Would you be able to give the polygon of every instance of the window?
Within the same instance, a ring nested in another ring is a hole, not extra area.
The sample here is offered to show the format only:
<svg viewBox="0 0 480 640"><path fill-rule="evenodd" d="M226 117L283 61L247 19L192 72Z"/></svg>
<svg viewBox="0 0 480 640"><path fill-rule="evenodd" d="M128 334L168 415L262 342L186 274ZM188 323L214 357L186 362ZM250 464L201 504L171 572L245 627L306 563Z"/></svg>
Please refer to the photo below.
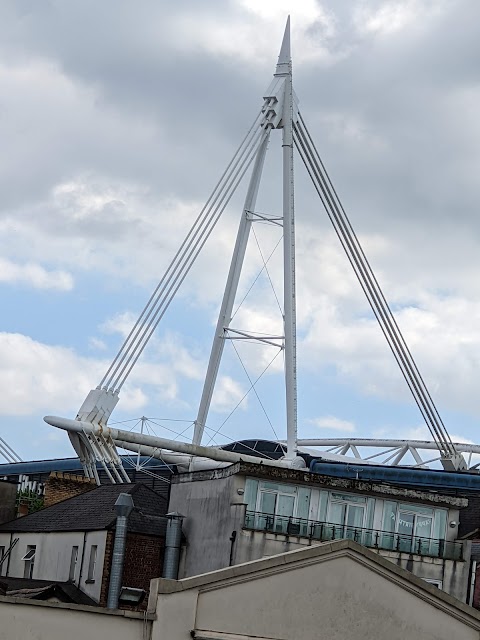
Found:
<svg viewBox="0 0 480 640"><path fill-rule="evenodd" d="M78 553L79 547L77 546L73 546L72 548L70 565L69 576L69 580L74 582L75 578L76 569L78 558Z"/></svg>
<svg viewBox="0 0 480 640"><path fill-rule="evenodd" d="M382 542L385 548L389 547L395 550L409 553L437 555L442 555L442 541L445 537L447 513L446 509L433 509L424 505L404 504L385 501L384 508Z"/></svg>
<svg viewBox="0 0 480 640"><path fill-rule="evenodd" d="M85 582L92 583L95 581L95 572L97 557L97 549L98 549L97 545L92 545L90 551L89 565L88 568L87 581Z"/></svg>
<svg viewBox="0 0 480 640"><path fill-rule="evenodd" d="M293 535L301 535L303 530L306 529L309 510L311 489L307 487L299 487L292 485L264 481L259 483L255 506L256 515L255 520L255 528L265 529L277 533L283 533ZM251 504L253 496L249 496L249 504Z"/></svg>
<svg viewBox="0 0 480 640"><path fill-rule="evenodd" d="M429 544L432 533L433 518L430 516L405 510L401 508L398 513L397 528L397 532L399 535L399 550L411 553L421 553L422 547Z"/></svg>
<svg viewBox="0 0 480 640"><path fill-rule="evenodd" d="M26 554L24 555L22 559L25 563L24 572L24 578L32 579L33 575L34 566L36 551L36 545L28 545Z"/></svg>
<svg viewBox="0 0 480 640"><path fill-rule="evenodd" d="M330 495L330 501L327 522L337 528L333 532L335 538L349 538L361 542L361 538L364 533L360 530L364 527L366 510L366 498L362 496L356 495L340 494L332 492Z"/></svg>

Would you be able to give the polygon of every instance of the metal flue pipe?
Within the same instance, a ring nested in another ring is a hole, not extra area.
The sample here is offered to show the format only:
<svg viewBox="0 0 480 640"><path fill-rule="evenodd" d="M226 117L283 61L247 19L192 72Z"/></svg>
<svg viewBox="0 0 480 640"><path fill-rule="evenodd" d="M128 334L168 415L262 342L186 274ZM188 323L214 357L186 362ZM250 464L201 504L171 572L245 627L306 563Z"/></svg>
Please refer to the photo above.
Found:
<svg viewBox="0 0 480 640"><path fill-rule="evenodd" d="M117 609L121 587L125 555L125 549L127 532L128 518L134 507L132 496L126 493L121 493L118 497L115 506L117 516L114 545L107 602L107 609Z"/></svg>
<svg viewBox="0 0 480 640"><path fill-rule="evenodd" d="M178 576L182 531L182 524L184 516L177 512L171 512L166 515L167 521L163 574L163 578L176 580Z"/></svg>

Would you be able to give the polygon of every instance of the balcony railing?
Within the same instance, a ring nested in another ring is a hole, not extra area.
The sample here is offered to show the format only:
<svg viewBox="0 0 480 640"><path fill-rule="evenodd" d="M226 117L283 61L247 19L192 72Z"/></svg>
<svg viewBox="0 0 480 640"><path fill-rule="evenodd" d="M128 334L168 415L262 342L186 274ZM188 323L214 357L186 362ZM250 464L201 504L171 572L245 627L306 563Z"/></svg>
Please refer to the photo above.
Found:
<svg viewBox="0 0 480 640"><path fill-rule="evenodd" d="M459 542L453 542L442 539L435 539L422 537L411 534L400 533L310 520L288 516L274 515L246 510L244 528L248 529L292 536L306 537L317 541L329 541L337 539L350 539L370 548L455 560L463 560L463 544Z"/></svg>

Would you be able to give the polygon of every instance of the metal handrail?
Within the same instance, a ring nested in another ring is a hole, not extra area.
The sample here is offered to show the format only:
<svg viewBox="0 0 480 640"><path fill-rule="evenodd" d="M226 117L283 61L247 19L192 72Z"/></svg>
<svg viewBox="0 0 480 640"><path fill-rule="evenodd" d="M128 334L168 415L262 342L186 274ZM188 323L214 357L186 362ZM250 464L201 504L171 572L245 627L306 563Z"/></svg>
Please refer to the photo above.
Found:
<svg viewBox="0 0 480 640"><path fill-rule="evenodd" d="M362 527L357 527L288 516L283 516L246 510L244 528L289 536L304 537L321 541L328 541L338 539L350 539L371 548L453 560L463 560L463 543L408 534Z"/></svg>

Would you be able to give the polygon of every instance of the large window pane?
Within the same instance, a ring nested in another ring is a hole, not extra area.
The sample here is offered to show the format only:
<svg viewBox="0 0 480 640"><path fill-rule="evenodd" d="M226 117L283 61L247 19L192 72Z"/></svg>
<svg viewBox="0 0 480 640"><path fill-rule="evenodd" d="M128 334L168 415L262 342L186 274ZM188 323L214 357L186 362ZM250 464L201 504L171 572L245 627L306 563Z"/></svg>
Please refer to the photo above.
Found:
<svg viewBox="0 0 480 640"><path fill-rule="evenodd" d="M396 502L384 501L383 521L382 526L383 532L381 535L380 546L385 549L394 549L396 538L395 533L397 517L397 508L398 506Z"/></svg>
<svg viewBox="0 0 480 640"><path fill-rule="evenodd" d="M257 498L258 486L258 480L251 478L247 478L245 484L245 489L244 500L246 504L246 511L255 511L256 509Z"/></svg>
<svg viewBox="0 0 480 640"><path fill-rule="evenodd" d="M284 516L288 517L293 515L295 500L294 496L284 495L279 495L277 499L277 509L276 513L280 516Z"/></svg>
<svg viewBox="0 0 480 640"><path fill-rule="evenodd" d="M398 541L397 546L398 550L405 552L412 552L412 548L414 529L414 523L415 515L410 513L406 513L402 511L399 511L397 531L398 531Z"/></svg>
<svg viewBox="0 0 480 640"><path fill-rule="evenodd" d="M432 525L433 521L431 517L420 515L416 515L415 531L415 535L420 537L431 538L432 536Z"/></svg>
<svg viewBox="0 0 480 640"><path fill-rule="evenodd" d="M265 492L261 492L260 497L260 509L259 507L260 512L270 514L275 514L275 508L277 495L273 493Z"/></svg>

